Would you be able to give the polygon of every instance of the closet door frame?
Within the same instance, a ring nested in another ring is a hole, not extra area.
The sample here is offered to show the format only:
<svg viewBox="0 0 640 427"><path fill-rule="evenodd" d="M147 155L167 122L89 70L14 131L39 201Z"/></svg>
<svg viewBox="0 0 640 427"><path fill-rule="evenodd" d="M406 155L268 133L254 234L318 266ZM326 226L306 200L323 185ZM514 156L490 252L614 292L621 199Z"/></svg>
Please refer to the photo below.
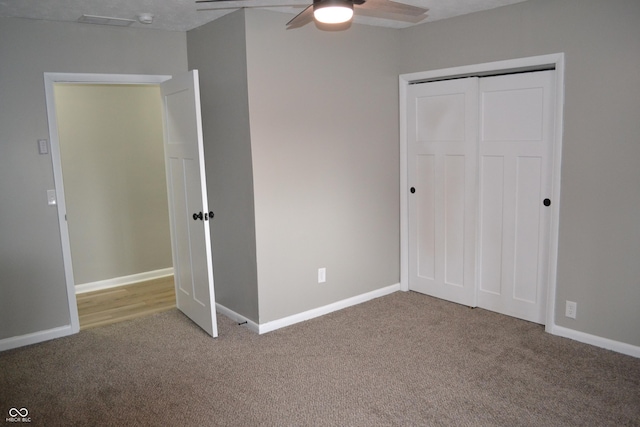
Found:
<svg viewBox="0 0 640 427"><path fill-rule="evenodd" d="M400 217L401 239L401 266L400 290L409 291L409 215L408 202L409 198L408 177L407 103L407 92L409 85L421 82L435 81L450 78L458 78L470 76L487 76L531 71L554 70L556 75L555 123L552 159L551 193L552 197L550 227L549 255L548 264L546 318L545 328L546 332L552 332L555 326L557 264L560 204L560 176L562 147L564 92L564 53L553 54L449 68L399 75L400 149L400 191L401 213Z"/></svg>

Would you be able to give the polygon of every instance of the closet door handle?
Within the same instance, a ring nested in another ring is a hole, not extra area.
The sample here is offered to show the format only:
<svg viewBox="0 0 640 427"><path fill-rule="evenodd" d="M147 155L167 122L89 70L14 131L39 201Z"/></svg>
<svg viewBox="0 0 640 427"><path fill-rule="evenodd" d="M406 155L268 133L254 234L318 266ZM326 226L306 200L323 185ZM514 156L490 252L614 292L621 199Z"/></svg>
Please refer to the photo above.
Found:
<svg viewBox="0 0 640 427"><path fill-rule="evenodd" d="M415 187L411 187L410 190L410 191L412 194L415 193L416 190Z"/></svg>
<svg viewBox="0 0 640 427"><path fill-rule="evenodd" d="M201 220L203 219L203 215L202 212L197 213L199 214L194 213L193 215L193 219L196 220L200 219Z"/></svg>
<svg viewBox="0 0 640 427"><path fill-rule="evenodd" d="M544 206L548 206L547 207L551 205L551 200L547 198L545 198L543 202Z"/></svg>

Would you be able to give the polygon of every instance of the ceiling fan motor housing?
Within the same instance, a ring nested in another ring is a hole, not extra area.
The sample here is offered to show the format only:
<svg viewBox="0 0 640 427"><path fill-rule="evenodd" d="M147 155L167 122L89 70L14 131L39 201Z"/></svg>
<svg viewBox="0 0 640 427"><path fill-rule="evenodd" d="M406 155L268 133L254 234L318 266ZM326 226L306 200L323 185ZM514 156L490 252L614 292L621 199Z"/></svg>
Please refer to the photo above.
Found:
<svg viewBox="0 0 640 427"><path fill-rule="evenodd" d="M354 2L351 0L314 0L313 5L313 10L315 19L323 23L341 23L349 21L353 15L353 6Z"/></svg>
<svg viewBox="0 0 640 427"><path fill-rule="evenodd" d="M313 0L311 4L287 23L287 29L293 29L301 27L315 21L316 25L319 29L330 31L346 29L350 24L354 11L363 16L407 22L415 24L427 18L427 9L396 2L392 0ZM201 2L222 1L226 0L196 0ZM338 18L330 16L332 12L338 12ZM323 14L329 15L325 20Z"/></svg>

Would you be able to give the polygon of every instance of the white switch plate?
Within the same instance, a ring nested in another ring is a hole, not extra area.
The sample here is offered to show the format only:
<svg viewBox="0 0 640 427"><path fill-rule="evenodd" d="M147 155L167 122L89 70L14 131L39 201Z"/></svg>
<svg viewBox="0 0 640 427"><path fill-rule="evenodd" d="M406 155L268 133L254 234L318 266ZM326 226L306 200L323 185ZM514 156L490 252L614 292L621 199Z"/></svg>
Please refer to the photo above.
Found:
<svg viewBox="0 0 640 427"><path fill-rule="evenodd" d="M319 268L318 271L318 283L325 283L326 281L326 268Z"/></svg>
<svg viewBox="0 0 640 427"><path fill-rule="evenodd" d="M45 139L41 139L39 140L38 141L38 146L39 154L48 154L49 150L48 149L48 141Z"/></svg>
<svg viewBox="0 0 640 427"><path fill-rule="evenodd" d="M56 194L55 190L47 190L47 202L49 206L52 206L57 204Z"/></svg>

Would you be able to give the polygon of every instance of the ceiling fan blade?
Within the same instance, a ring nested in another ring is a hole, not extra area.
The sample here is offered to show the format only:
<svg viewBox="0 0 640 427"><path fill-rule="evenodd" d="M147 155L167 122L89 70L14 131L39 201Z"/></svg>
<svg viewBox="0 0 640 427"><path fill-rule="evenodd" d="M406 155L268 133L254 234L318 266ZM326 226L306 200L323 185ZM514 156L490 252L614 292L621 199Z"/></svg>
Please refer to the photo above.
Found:
<svg viewBox="0 0 640 427"><path fill-rule="evenodd" d="M304 8L308 7L307 5L289 4L274 4L266 6L262 5L246 6L208 7L195 9L198 11L208 11L223 10L234 9L265 8ZM229 0L200 0L200 2L225 2Z"/></svg>
<svg viewBox="0 0 640 427"><path fill-rule="evenodd" d="M390 0L367 0L364 4L358 6L357 9L362 10L374 10L394 14L416 16L425 15L428 9L400 3Z"/></svg>
<svg viewBox="0 0 640 427"><path fill-rule="evenodd" d="M413 23L418 23L427 18L429 15L408 15L396 13L392 13L374 9L354 8L354 14L359 16L363 16L404 22Z"/></svg>
<svg viewBox="0 0 640 427"><path fill-rule="evenodd" d="M313 22L314 18L313 11L313 5L309 5L309 6L291 20L286 24L286 29L294 29L299 28L311 22Z"/></svg>

